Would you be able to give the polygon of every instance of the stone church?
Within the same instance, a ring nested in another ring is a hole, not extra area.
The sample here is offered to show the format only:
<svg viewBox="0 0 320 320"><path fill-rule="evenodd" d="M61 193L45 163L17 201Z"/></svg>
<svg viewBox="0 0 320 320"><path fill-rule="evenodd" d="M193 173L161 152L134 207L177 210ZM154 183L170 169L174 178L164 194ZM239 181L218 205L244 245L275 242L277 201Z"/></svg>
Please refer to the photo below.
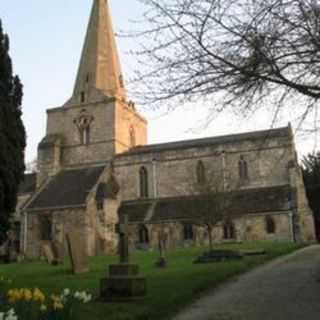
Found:
<svg viewBox="0 0 320 320"><path fill-rule="evenodd" d="M31 257L36 257L40 255L42 245L47 242L58 242L64 245L66 233L77 230L83 233L89 255L112 254L116 252L118 244L117 225L126 214L129 220L129 237L131 246L137 248L157 247L160 236L164 238L167 247L208 243L208 230L205 226L206 219L217 212L215 202L204 211L203 205L210 194L212 199L226 199L222 217L212 230L214 241L264 239L290 241L312 241L314 237L313 217L307 202L302 178L297 159L293 134L290 126L271 130L152 145L147 144L147 122L127 97L109 10L106 0L94 0L77 76L71 98L62 106L47 110L47 127L45 136L38 145L38 173L26 175L20 190L17 218L20 222L20 244L22 252ZM204 194L202 186L213 184L215 189Z"/></svg>

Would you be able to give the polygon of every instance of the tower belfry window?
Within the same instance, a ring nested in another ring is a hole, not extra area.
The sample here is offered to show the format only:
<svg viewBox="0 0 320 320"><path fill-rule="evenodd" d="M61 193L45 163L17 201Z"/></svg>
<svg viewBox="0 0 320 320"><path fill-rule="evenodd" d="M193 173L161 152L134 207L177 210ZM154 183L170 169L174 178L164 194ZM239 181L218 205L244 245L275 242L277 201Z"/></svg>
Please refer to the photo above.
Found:
<svg viewBox="0 0 320 320"><path fill-rule="evenodd" d="M80 144L86 145L90 143L91 128L91 124L93 120L93 117L87 113L88 112L84 109L83 109L78 116L74 121L77 127L79 132L79 136Z"/></svg>

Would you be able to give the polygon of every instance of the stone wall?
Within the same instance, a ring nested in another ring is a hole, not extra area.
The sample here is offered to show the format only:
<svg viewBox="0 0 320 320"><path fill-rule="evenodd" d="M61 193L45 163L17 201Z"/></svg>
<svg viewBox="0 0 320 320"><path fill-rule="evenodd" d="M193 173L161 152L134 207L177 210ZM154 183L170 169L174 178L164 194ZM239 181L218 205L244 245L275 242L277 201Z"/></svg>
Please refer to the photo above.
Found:
<svg viewBox="0 0 320 320"><path fill-rule="evenodd" d="M39 258L41 251L41 245L46 242L41 239L40 218L42 215L46 215L52 219L52 241L56 241L63 244L66 251L67 249L65 238L65 234L75 229L85 231L86 227L86 212L85 208L72 208L68 209L50 211L46 211L28 214L27 221L27 246L26 255L31 258Z"/></svg>
<svg viewBox="0 0 320 320"><path fill-rule="evenodd" d="M116 154L124 152L133 147L131 139L131 134L134 134L135 146L140 145L147 145L147 121L138 114L135 110L133 104L131 107L124 103L118 102L116 107L115 118L115 134L116 142L115 146Z"/></svg>
<svg viewBox="0 0 320 320"><path fill-rule="evenodd" d="M282 213L274 213L266 215L247 215L239 219L236 219L232 221L235 231L235 239L224 239L223 225L220 223L213 229L212 236L215 243L232 240L241 241L271 240L276 241L292 241L292 230L290 226L290 212L286 212ZM192 241L184 239L184 222L175 222L173 221L160 224L147 224L144 226L148 229L149 239L149 246L154 249L158 248L159 233L162 233L166 244L167 249L192 245L208 245L209 241L208 232L206 227L198 225L193 225L194 238ZM129 234L130 244L131 248L143 248L144 246L139 241L139 228L141 225L135 224L131 224ZM275 225L275 233L268 233L266 226L266 216L272 217Z"/></svg>
<svg viewBox="0 0 320 320"><path fill-rule="evenodd" d="M169 197L195 193L193 187L196 181L196 172L197 164L200 159L203 162L207 172L208 179L214 180L224 179L224 190L236 190L240 188L252 188L284 185L289 183L288 169L288 163L293 160L291 151L292 145L290 138L285 138L281 138L266 140L253 140L195 148L171 150L165 150L157 152L149 152L117 157L115 163L117 177L122 188L122 200L129 200L140 198L139 189L139 170L143 166L148 170L149 184L149 197ZM244 184L240 182L238 165L241 155L248 164L248 170L249 180Z"/></svg>

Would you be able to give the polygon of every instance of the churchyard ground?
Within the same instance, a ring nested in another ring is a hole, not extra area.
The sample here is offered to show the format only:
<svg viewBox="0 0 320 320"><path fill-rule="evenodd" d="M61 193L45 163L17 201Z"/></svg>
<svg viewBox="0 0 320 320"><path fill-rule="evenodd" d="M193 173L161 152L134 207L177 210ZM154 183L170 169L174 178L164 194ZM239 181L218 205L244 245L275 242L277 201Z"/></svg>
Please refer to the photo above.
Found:
<svg viewBox="0 0 320 320"><path fill-rule="evenodd" d="M179 310L190 303L209 289L276 257L292 252L300 246L290 243L256 242L247 242L240 244L233 244L215 245L219 249L241 249L245 250L258 249L266 249L266 255L252 256L236 261L205 264L193 264L194 260L206 249L198 247L176 250L167 252L168 267L164 269L157 269L154 265L158 257L158 252L137 252L132 255L131 261L140 265L141 273L147 278L148 294L144 299L129 303L120 303L106 304L98 302L92 302L81 306L77 311L76 320L96 320L100 319L115 320L146 320L169 319ZM0 275L12 279L12 288L39 288L48 293L58 293L67 288L73 291L80 290L85 290L97 297L100 279L106 276L107 268L109 264L118 262L118 257L95 257L90 259L90 273L79 275L71 274L69 261L63 266L51 266L42 261L25 262L18 264L0 266Z"/></svg>

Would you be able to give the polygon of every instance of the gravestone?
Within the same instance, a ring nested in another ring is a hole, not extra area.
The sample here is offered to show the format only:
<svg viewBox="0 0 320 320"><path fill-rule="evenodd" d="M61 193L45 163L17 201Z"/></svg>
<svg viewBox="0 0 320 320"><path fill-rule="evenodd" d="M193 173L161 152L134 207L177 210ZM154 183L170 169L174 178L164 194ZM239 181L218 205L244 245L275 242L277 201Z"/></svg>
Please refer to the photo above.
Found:
<svg viewBox="0 0 320 320"><path fill-rule="evenodd" d="M100 287L100 296L102 300L106 302L111 301L129 301L144 297L146 293L146 278L139 276L139 265L129 263L129 250L128 227L128 216L124 216L124 224L120 224L119 233L119 259L121 263L109 266L109 276L101 280Z"/></svg>
<svg viewBox="0 0 320 320"><path fill-rule="evenodd" d="M156 266L160 268L164 268L167 267L167 262L165 256L166 245L163 231L161 230L158 235L158 242L159 254L160 256L157 262L156 261Z"/></svg>
<svg viewBox="0 0 320 320"><path fill-rule="evenodd" d="M86 250L86 244L84 240L83 234L77 231L70 231L66 236L67 244L72 267L72 272L75 274L80 274L88 272L89 270L88 260L88 256Z"/></svg>
<svg viewBox="0 0 320 320"><path fill-rule="evenodd" d="M52 247L56 263L59 264L63 264L64 262L64 255L65 257L64 247L63 243L62 243L58 241L53 241L52 243Z"/></svg>
<svg viewBox="0 0 320 320"><path fill-rule="evenodd" d="M49 264L55 264L55 258L52 248L50 244L44 244L42 247L42 252L46 260Z"/></svg>

